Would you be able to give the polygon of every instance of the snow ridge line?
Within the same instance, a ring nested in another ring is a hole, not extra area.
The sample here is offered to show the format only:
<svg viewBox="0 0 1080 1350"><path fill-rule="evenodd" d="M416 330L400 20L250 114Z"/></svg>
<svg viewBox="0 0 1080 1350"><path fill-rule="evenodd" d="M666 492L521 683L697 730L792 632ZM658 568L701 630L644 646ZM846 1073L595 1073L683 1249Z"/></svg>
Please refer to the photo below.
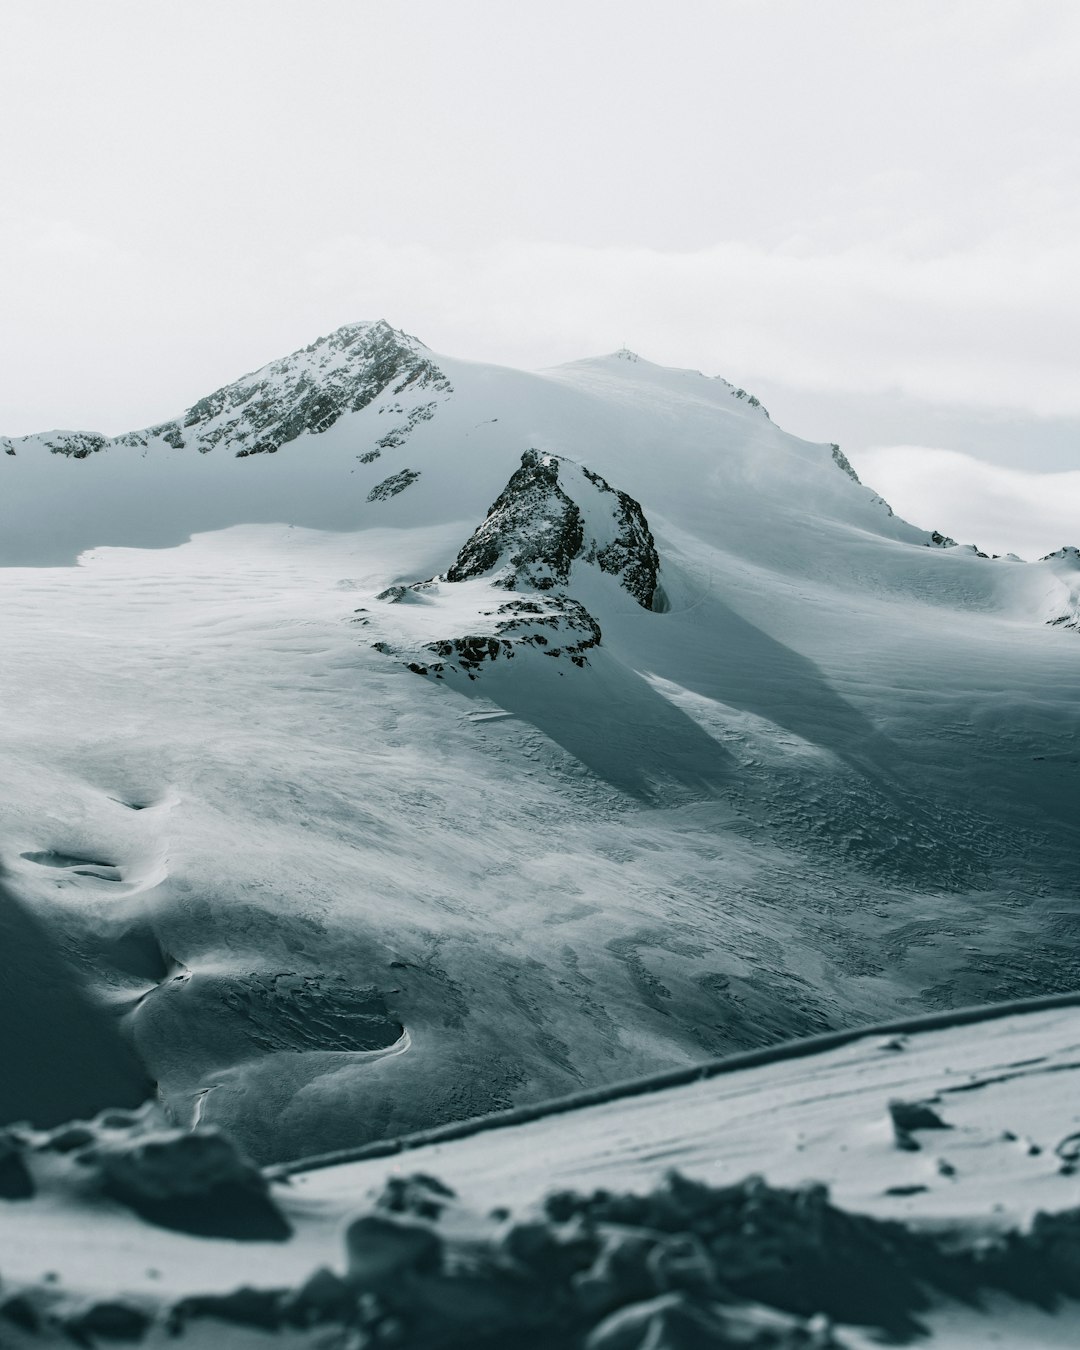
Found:
<svg viewBox="0 0 1080 1350"><path fill-rule="evenodd" d="M564 1113L703 1081L737 1071L808 1057L836 1049L870 1037L929 1032L966 1026L1010 1016L1080 1006L1080 991L975 1006L850 1028L787 1041L757 1050L739 1052L675 1070L668 1070L521 1106L333 1152L265 1167L262 1171L269 1181L285 1180L294 1175L416 1150L421 1147L464 1139L487 1131L520 1125Z"/></svg>

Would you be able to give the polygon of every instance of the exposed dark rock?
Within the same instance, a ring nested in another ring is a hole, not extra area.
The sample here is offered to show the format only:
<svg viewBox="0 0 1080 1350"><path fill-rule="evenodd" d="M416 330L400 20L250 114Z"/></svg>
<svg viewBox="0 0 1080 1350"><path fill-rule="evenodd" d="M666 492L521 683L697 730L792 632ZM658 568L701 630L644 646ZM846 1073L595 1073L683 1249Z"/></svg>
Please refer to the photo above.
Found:
<svg viewBox="0 0 1080 1350"><path fill-rule="evenodd" d="M426 1225L372 1213L354 1220L346 1230L344 1238L348 1280L359 1288L382 1289L406 1273L429 1273L439 1269L442 1262L443 1243L439 1235Z"/></svg>
<svg viewBox="0 0 1080 1350"><path fill-rule="evenodd" d="M370 1210L350 1222L344 1235L346 1275L320 1267L293 1289L241 1287L226 1294L186 1296L169 1309L165 1327L175 1334L196 1318L262 1330L319 1328L320 1345L395 1346L406 1350L635 1350L709 1350L715 1346L757 1347L761 1350L836 1350L848 1342L835 1323L870 1328L874 1338L906 1342L926 1333L919 1317L942 1295L976 1304L981 1290L998 1290L1051 1310L1062 1297L1080 1297L1080 1210L1037 1215L1028 1231L987 1236L961 1226L929 1232L836 1209L823 1186L778 1189L753 1176L734 1186L714 1187L672 1173L649 1194L563 1193L548 1197L545 1216L513 1222L502 1216L466 1216L449 1188L430 1175L395 1178ZM41 1289L19 1292L0 1303L0 1318L29 1331L56 1319L77 1343L140 1339L153 1321L150 1311L121 1298L67 1311L58 1292Z"/></svg>
<svg viewBox="0 0 1080 1350"><path fill-rule="evenodd" d="M347 1321L355 1309L357 1296L354 1288L327 1267L319 1267L296 1290L292 1291L281 1301L280 1309L283 1320L293 1325L304 1327L326 1323Z"/></svg>
<svg viewBox="0 0 1080 1350"><path fill-rule="evenodd" d="M182 425L204 453L223 440L237 439L241 432L254 438L247 454L267 453L307 433L319 434L331 427L343 413L359 411L388 390L398 395L410 388L449 394L451 385L426 354L422 344L382 322L347 326L307 347L213 393L192 406L183 416ZM434 406L429 402L427 416L433 415ZM154 429L167 438L168 430Z"/></svg>
<svg viewBox="0 0 1080 1350"><path fill-rule="evenodd" d="M497 580L509 590L526 585L545 591L568 580L571 562L578 556L584 543L581 511L559 486L559 458L530 449L485 518L446 573L448 581L457 582L483 575L503 563L506 570Z"/></svg>
<svg viewBox="0 0 1080 1350"><path fill-rule="evenodd" d="M200 1318L211 1318L233 1324L265 1330L275 1330L283 1324L288 1291L281 1289L260 1289L244 1286L226 1294L193 1296L179 1301L170 1311L168 1322L170 1330L177 1334L187 1321Z"/></svg>
<svg viewBox="0 0 1080 1350"><path fill-rule="evenodd" d="M77 1339L85 1338L132 1342L141 1340L150 1326L153 1317L145 1310L132 1303L120 1300L106 1300L93 1303L84 1309L64 1317L64 1328Z"/></svg>
<svg viewBox="0 0 1080 1350"><path fill-rule="evenodd" d="M511 600L500 606L496 613L508 616L499 622L492 635L468 635L427 644L426 649L475 679L475 673L486 662L513 658L517 648L531 646L554 658L566 657L575 665L581 667L587 664L586 652L600 644L601 631L596 621L583 605L562 593L554 593L532 600Z"/></svg>
<svg viewBox="0 0 1080 1350"><path fill-rule="evenodd" d="M722 377L717 376L716 379L727 388L733 397L741 401L745 401L749 406L758 409L767 420L771 419L768 411L758 398L742 388L736 386Z"/></svg>
<svg viewBox="0 0 1080 1350"><path fill-rule="evenodd" d="M845 454L841 450L838 444L832 443L830 447L833 461L841 470L856 483L861 485L861 480Z"/></svg>
<svg viewBox="0 0 1080 1350"><path fill-rule="evenodd" d="M593 563L615 578L645 608L654 608L658 587L659 559L651 531L639 504L625 493L612 488L601 476L556 455L529 450L480 525L446 573L447 581L463 581L500 569L493 582L509 590L532 588L545 592L568 583L571 566L578 559ZM589 501L588 528L581 504L569 495L568 486Z"/></svg>
<svg viewBox="0 0 1080 1350"><path fill-rule="evenodd" d="M946 1130L951 1128L927 1102L906 1102L899 1100L893 1100L887 1105L897 1147L907 1151L918 1151L921 1147L913 1135L916 1130Z"/></svg>
<svg viewBox="0 0 1080 1350"><path fill-rule="evenodd" d="M151 1223L188 1232L247 1240L284 1240L292 1231L269 1193L269 1186L259 1169L242 1156L228 1137L213 1127L194 1131L161 1130L102 1136L96 1144L79 1154L77 1160L97 1172L106 1191Z"/></svg>
<svg viewBox="0 0 1080 1350"><path fill-rule="evenodd" d="M22 1330L32 1333L39 1331L42 1325L42 1316L33 1299L23 1292L0 1298L0 1317Z"/></svg>
<svg viewBox="0 0 1080 1350"><path fill-rule="evenodd" d="M434 417L438 404L433 401L413 407L406 416L404 423L392 428L375 442L375 450L369 453L371 459L376 458L382 450L397 448L406 442L418 424ZM362 462L369 462L369 455L360 456Z"/></svg>
<svg viewBox="0 0 1080 1350"><path fill-rule="evenodd" d="M97 433L71 432L57 434L56 439L43 439L43 443L50 452L77 459L84 459L104 449L108 444L108 438Z"/></svg>
<svg viewBox="0 0 1080 1350"><path fill-rule="evenodd" d="M640 505L626 493L612 488L601 476L582 466L583 475L601 492L613 494L619 503L614 512L618 530L614 538L603 544L594 540L589 543L584 554L585 561L594 562L605 572L615 576L623 587L646 609L657 608L659 560L653 536Z"/></svg>
<svg viewBox="0 0 1080 1350"><path fill-rule="evenodd" d="M528 450L507 485L443 577L407 585L393 584L376 596L387 604L409 601L444 584L453 585L486 577L491 585L504 590L528 592L477 616L497 622L482 625L482 631L449 636L425 643L420 650L441 659L435 662L419 659L417 649L403 654L383 640L371 645L385 654L408 656L405 663L412 672L441 678L447 670L462 671L472 680L486 663L513 659L518 652L530 647L554 659L564 658L580 668L588 664L587 652L601 643L601 626L583 605L565 590L575 564L591 565L612 576L643 608L657 610L667 607L659 582L659 558L651 531L639 504L584 466L554 455ZM417 476L405 469L372 489L369 501L399 491Z"/></svg>
<svg viewBox="0 0 1080 1350"><path fill-rule="evenodd" d="M360 411L385 393L393 397L424 390L441 397L452 393L452 386L418 341L381 321L346 326L298 351L221 388L194 404L178 419L112 438L88 432L61 432L38 438L50 452L81 460L112 446L144 447L156 439L178 450L192 447L205 454L220 445L231 445L239 458L273 453L303 434L327 431L344 413ZM419 423L435 415L439 400L431 398L406 412L404 424L383 438L386 444L400 444ZM13 438L4 438L0 443L9 454L16 454Z"/></svg>
<svg viewBox="0 0 1080 1350"><path fill-rule="evenodd" d="M814 1186L786 1190L770 1187L759 1178L750 1178L738 1185L716 1188L671 1174L663 1185L647 1196L596 1194L590 1197L557 1197L556 1210L597 1226L612 1224L654 1231L664 1243L673 1235L695 1238L706 1255L682 1264L695 1289L705 1288L710 1268L717 1272L711 1296L757 1302L796 1317L809 1318L822 1313L836 1320L877 1326L896 1334L911 1335L919 1326L912 1315L929 1305L922 1286L923 1266L931 1264L929 1248L900 1225L848 1214L830 1205L826 1188ZM650 1278L639 1299L663 1292L663 1265L660 1256L650 1263ZM677 1272L680 1265L672 1261L667 1270Z"/></svg>
<svg viewBox="0 0 1080 1350"><path fill-rule="evenodd" d="M388 1180L382 1193L376 1201L376 1207L397 1214L406 1214L432 1221L439 1219L449 1204L456 1200L455 1193L436 1178L422 1173L417 1173L405 1178L395 1177Z"/></svg>
<svg viewBox="0 0 1080 1350"><path fill-rule="evenodd" d="M404 469L380 481L367 495L368 502L386 500L401 493L420 477L420 472L409 469Z"/></svg>

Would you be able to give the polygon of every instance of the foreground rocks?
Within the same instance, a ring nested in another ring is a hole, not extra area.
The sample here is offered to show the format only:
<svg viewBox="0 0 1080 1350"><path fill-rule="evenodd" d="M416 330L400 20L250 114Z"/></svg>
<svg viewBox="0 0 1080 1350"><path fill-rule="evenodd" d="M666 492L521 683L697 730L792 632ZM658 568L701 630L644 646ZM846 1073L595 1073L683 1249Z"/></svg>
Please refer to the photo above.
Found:
<svg viewBox="0 0 1080 1350"><path fill-rule="evenodd" d="M283 1240L291 1230L271 1196L269 1186L261 1171L241 1154L231 1139L214 1127L189 1132L166 1126L152 1107L135 1111L105 1111L92 1120L75 1122L44 1132L16 1126L0 1132L0 1197L11 1200L30 1199L37 1192L36 1172L46 1173L61 1188L91 1196L96 1192L121 1202L146 1222L198 1235L227 1237L239 1240ZM55 1162L65 1161L59 1172Z"/></svg>
<svg viewBox="0 0 1080 1350"><path fill-rule="evenodd" d="M485 1217L467 1213L447 1187L427 1175L395 1180L345 1229L343 1270L319 1269L294 1290L242 1290L218 1299L187 1300L171 1312L174 1330L204 1316L278 1331L323 1326L341 1333L324 1344L357 1350L393 1345L409 1350L494 1350L511 1344L524 1350L695 1350L699 1347L759 1347L763 1350L838 1350L845 1345L843 1324L872 1328L877 1335L902 1344L925 1334L922 1316L944 1298L975 1302L984 1290L998 1290L1045 1308L1080 1294L1080 1210L1038 1216L1029 1232L988 1237L956 1228L929 1233L835 1208L823 1186L778 1189L755 1177L719 1189L672 1173L649 1195L553 1193L538 1215L517 1219L499 1210Z"/></svg>
<svg viewBox="0 0 1080 1350"><path fill-rule="evenodd" d="M1024 1232L976 1231L957 1221L928 1229L838 1209L824 1186L774 1187L757 1177L717 1188L673 1172L649 1193L555 1192L526 1214L471 1212L439 1179L423 1174L395 1177L343 1226L338 1260L296 1281L174 1298L69 1291L55 1274L33 1288L0 1284L0 1345L132 1343L190 1336L195 1346L259 1345L266 1336L285 1349L318 1346L323 1350L503 1350L697 1350L706 1347L755 1347L759 1350L843 1350L856 1326L889 1343L914 1342L928 1331L927 1317L944 1302L978 1306L987 1290L1052 1311L1066 1298L1080 1298L1080 1209L1038 1215ZM217 1129L173 1130L148 1107L140 1112L112 1111L46 1132L11 1126L0 1138L0 1156L8 1182L0 1218L16 1219L21 1207L71 1197L71 1223L86 1223L86 1243L93 1244L93 1210L78 1209L89 1196L108 1197L132 1210L132 1251L138 1251L140 1222L238 1241L287 1239L291 1230L265 1177ZM887 1108L898 1139L948 1127L931 1101L893 1102ZM1064 1170L1070 1166L1076 1136L1070 1134L1057 1149Z"/></svg>

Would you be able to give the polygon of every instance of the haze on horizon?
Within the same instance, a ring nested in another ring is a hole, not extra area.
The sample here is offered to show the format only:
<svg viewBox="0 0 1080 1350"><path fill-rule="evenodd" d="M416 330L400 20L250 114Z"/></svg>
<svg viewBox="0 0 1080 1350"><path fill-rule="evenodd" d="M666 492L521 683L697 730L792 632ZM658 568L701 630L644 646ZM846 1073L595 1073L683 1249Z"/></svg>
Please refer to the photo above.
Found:
<svg viewBox="0 0 1080 1350"><path fill-rule="evenodd" d="M913 522L1028 557L1080 539L1080 124L1080 9L1066 0L886 0L870 7L853 0L626 0L511 8L493 0L416 0L406 8L327 0L314 7L278 0L197 1L175 11L129 0L16 0L5 9L7 117L0 131L5 190L0 202L0 323L7 375L0 388L0 432L15 435L61 425L117 432L165 419L213 388L348 321L383 317L449 354L536 368L628 345L654 361L717 373L755 390L782 426L811 440L838 440L863 475Z"/></svg>

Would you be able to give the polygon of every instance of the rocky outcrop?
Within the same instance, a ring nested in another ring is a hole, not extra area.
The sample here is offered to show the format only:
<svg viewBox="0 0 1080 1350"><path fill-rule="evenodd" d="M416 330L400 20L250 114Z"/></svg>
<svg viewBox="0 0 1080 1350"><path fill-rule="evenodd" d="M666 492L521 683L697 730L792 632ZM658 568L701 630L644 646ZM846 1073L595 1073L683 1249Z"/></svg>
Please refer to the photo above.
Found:
<svg viewBox="0 0 1080 1350"><path fill-rule="evenodd" d="M485 580L495 593L511 591L514 597L493 605L480 603L472 630L418 642L375 640L372 647L401 659L416 673L441 679L449 672L461 672L473 681L486 664L510 660L527 650L583 668L602 638L599 622L571 592L575 567L591 566L612 577L643 609L658 610L667 607L659 581L660 562L651 531L639 503L584 466L556 455L531 449L444 576L414 583L390 585L374 598L387 604L416 606L436 625L440 608L458 586ZM412 479L406 469L372 490L369 501L404 489ZM358 611L354 622L368 627L376 620L367 608ZM460 605L454 603L455 622L460 622ZM493 592L482 586L480 593L487 599Z"/></svg>
<svg viewBox="0 0 1080 1350"><path fill-rule="evenodd" d="M830 448L833 461L837 467L857 484L861 485L861 480L847 457L842 451L839 445L831 442Z"/></svg>
<svg viewBox="0 0 1080 1350"><path fill-rule="evenodd" d="M367 495L367 502L386 500L401 493L420 477L420 472L406 468L391 475L376 485Z"/></svg>
<svg viewBox="0 0 1080 1350"><path fill-rule="evenodd" d="M285 1240L292 1230L278 1208L263 1173L240 1152L230 1137L215 1128L177 1129L167 1123L156 1106L149 1104L137 1111L107 1109L92 1120L71 1122L44 1132L17 1125L0 1135L0 1155L8 1185L0 1193L6 1199L31 1199L40 1189L34 1177L39 1170L46 1189L110 1197L152 1224L197 1235L227 1237L236 1240Z"/></svg>
<svg viewBox="0 0 1080 1350"><path fill-rule="evenodd" d="M586 652L600 644L601 631L598 623L583 605L562 592L545 597L516 599L501 605L496 612L502 617L491 634L438 640L426 645L426 650L439 659L427 665L421 662L409 662L415 673L441 675L447 667L459 669L473 679L484 662L513 658L517 649L530 647L553 659L566 658L580 668L587 664Z"/></svg>
<svg viewBox="0 0 1080 1350"><path fill-rule="evenodd" d="M771 420L768 410L755 395L719 376L715 378L726 387L733 397L746 403L749 407L759 410L760 414L767 420Z"/></svg>
<svg viewBox="0 0 1080 1350"><path fill-rule="evenodd" d="M61 1329L70 1341L88 1346L100 1339L137 1342L154 1328L154 1343L232 1344L273 1335L282 1346L395 1346L402 1350L438 1350L515 1345L541 1350L678 1350L737 1346L762 1350L845 1350L860 1327L859 1343L909 1343L928 1335L927 1316L937 1307L979 1307L985 1297L1009 1296L1051 1310L1080 1293L1077 1259L1080 1210L1036 1214L1023 1231L941 1219L931 1227L864 1214L837 1205L822 1184L781 1189L754 1175L727 1185L712 1185L671 1171L648 1191L553 1192L532 1212L473 1212L438 1178L422 1173L393 1177L345 1225L337 1269L322 1265L277 1284L243 1285L225 1293L120 1295L83 1304L55 1280L8 1291L0 1302L0 1319L28 1334Z"/></svg>
<svg viewBox="0 0 1080 1350"><path fill-rule="evenodd" d="M426 390L439 394L451 393L451 386L418 341L381 322L347 326L305 348L201 399L177 422L153 429L148 434L165 436L170 430L205 454L223 440L244 443L236 453L272 453L304 433L321 434L346 413L359 411L384 394L399 396L406 391ZM416 421L434 413L430 400Z"/></svg>
<svg viewBox="0 0 1080 1350"><path fill-rule="evenodd" d="M598 474L557 455L530 449L523 454L520 466L446 574L448 581L461 581L495 571L492 583L512 591L526 587L544 591L568 584L572 564L577 561L593 564L614 577L643 608L656 608L659 595L659 558L650 528L640 505L626 493L613 488Z"/></svg>

